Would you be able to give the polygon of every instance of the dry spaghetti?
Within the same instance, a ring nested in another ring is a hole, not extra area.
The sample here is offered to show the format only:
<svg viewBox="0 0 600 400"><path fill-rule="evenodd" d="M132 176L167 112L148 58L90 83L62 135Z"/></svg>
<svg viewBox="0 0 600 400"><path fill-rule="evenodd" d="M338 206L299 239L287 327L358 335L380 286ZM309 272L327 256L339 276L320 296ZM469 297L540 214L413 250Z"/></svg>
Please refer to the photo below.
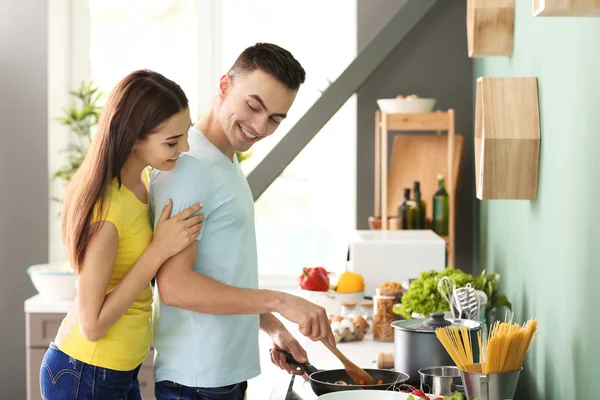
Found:
<svg viewBox="0 0 600 400"><path fill-rule="evenodd" d="M451 326L436 329L436 335L458 368L467 372L480 372L486 374L511 372L519 370L522 366L526 355L535 339L537 332L537 319L529 320L521 326L512 322L512 320L503 322L498 321L493 325L487 338L483 337L478 331L478 342L480 358L478 365L473 358L471 338L469 330L466 326L457 327Z"/></svg>

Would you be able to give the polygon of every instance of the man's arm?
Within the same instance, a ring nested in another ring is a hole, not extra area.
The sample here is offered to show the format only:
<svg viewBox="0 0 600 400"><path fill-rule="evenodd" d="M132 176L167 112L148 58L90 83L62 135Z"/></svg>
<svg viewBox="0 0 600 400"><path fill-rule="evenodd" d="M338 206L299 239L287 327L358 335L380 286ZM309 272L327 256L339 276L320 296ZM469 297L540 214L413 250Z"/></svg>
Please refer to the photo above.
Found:
<svg viewBox="0 0 600 400"><path fill-rule="evenodd" d="M285 329L287 330L283 324L274 314L270 313L265 313L260 315L260 328L268 334L271 335L275 334L278 331Z"/></svg>
<svg viewBox="0 0 600 400"><path fill-rule="evenodd" d="M167 305L207 314L260 314L274 312L281 308L281 303L285 301L283 293L267 290L247 289L226 285L194 271L193 267L197 256L197 245L194 243L183 251L172 257L161 267L157 275L157 283L162 302Z"/></svg>
<svg viewBox="0 0 600 400"><path fill-rule="evenodd" d="M282 292L262 289L248 289L235 287L221 283L193 270L197 254L197 245L193 244L186 249L172 257L164 263L157 273L157 284L161 299L165 305L207 314L257 314L261 315L276 312L288 320L297 324L301 333L315 341L324 338L328 338L329 342L335 346L335 341L325 309L302 298Z"/></svg>

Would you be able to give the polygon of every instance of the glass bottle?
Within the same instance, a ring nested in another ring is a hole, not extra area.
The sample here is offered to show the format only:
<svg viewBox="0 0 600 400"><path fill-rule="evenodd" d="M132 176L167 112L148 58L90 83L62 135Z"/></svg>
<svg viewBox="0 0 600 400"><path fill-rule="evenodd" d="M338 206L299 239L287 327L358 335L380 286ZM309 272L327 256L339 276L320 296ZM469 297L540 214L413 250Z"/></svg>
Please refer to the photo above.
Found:
<svg viewBox="0 0 600 400"><path fill-rule="evenodd" d="M401 221L401 229L414 229L414 216L415 206L414 202L410 200L410 188L404 188L404 198L403 202L399 206L398 216Z"/></svg>
<svg viewBox="0 0 600 400"><path fill-rule="evenodd" d="M415 180L414 185L414 200L415 206L414 229L425 229L425 225L426 205L421 196L420 187L420 182Z"/></svg>
<svg viewBox="0 0 600 400"><path fill-rule="evenodd" d="M438 178L438 189L433 197L432 230L440 236L449 236L449 196L445 189L444 177L440 175Z"/></svg>

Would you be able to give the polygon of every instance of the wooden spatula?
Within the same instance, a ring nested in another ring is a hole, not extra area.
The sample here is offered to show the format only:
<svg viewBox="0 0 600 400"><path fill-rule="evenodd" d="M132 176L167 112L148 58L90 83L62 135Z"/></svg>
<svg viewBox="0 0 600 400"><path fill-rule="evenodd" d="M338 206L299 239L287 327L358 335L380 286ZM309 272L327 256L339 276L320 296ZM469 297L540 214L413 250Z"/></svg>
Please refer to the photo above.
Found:
<svg viewBox="0 0 600 400"><path fill-rule="evenodd" d="M349 360L338 348L333 346L328 342L327 338L325 338L320 340L343 364L347 373L352 380L357 384L364 385L372 385L376 384L375 379L362 369Z"/></svg>

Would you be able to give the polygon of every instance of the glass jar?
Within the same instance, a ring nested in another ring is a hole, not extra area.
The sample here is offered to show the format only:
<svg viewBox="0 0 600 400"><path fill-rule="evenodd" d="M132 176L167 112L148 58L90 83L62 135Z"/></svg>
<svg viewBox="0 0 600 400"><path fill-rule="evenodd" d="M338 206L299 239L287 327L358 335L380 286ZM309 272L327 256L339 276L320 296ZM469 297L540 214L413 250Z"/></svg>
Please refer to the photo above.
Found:
<svg viewBox="0 0 600 400"><path fill-rule="evenodd" d="M360 303L360 312L362 316L365 320L371 324L373 319L374 305L373 301L364 301Z"/></svg>
<svg viewBox="0 0 600 400"><path fill-rule="evenodd" d="M357 310L357 304L354 302L346 302L341 304L341 316L344 318L352 319L358 315Z"/></svg>
<svg viewBox="0 0 600 400"><path fill-rule="evenodd" d="M379 289L376 289L376 294L374 298L373 335L373 339L377 341L388 342L394 342L394 332L391 323L401 318L393 313L393 307L395 303L395 296L387 296L381 295Z"/></svg>

